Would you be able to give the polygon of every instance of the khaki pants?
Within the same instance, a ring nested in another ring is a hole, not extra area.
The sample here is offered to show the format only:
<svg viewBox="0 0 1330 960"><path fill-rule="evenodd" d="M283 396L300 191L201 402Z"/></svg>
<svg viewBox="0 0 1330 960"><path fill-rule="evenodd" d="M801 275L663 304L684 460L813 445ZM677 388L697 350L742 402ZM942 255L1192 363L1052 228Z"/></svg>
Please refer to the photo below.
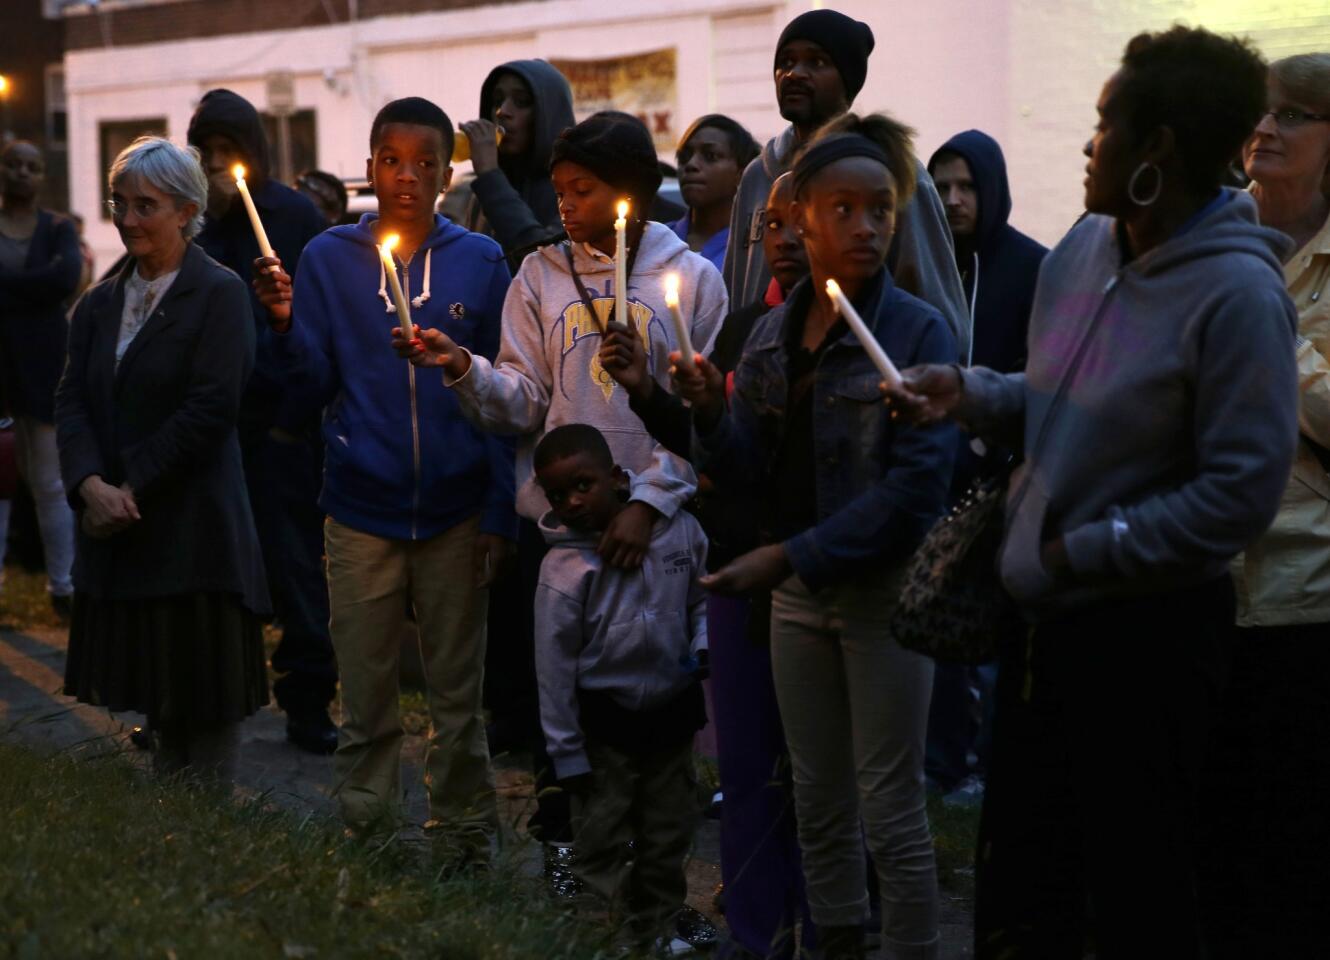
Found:
<svg viewBox="0 0 1330 960"><path fill-rule="evenodd" d="M573 820L577 858L574 869L589 891L609 905L612 917L629 920L637 937L646 941L663 932L666 924L683 905L688 890L684 867L699 814L698 789L690 742L678 748L646 757L634 757L600 743L588 742L587 750L593 773L593 788Z"/></svg>
<svg viewBox="0 0 1330 960"><path fill-rule="evenodd" d="M341 677L341 719L335 763L336 791L344 820L358 826L401 814L400 750L403 736L398 707L400 643L409 599L417 620L424 663L431 728L424 768L431 817L448 825L490 827L497 825L495 786L489 760L481 701L486 631L487 591L475 588L473 556L480 523L476 516L427 541L392 540L357 531L330 518L324 523L332 637Z"/></svg>

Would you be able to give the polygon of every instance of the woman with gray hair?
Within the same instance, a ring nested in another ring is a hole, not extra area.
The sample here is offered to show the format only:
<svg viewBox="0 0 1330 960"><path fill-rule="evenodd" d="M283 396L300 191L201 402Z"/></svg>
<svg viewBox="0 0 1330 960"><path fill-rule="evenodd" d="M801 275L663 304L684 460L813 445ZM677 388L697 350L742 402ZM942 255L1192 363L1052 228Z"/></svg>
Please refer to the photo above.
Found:
<svg viewBox="0 0 1330 960"><path fill-rule="evenodd" d="M1282 271L1298 316L1299 439L1293 469L1273 526L1235 561L1238 647L1211 764L1214 781L1206 793L1212 812L1211 869L1206 870L1213 957L1324 956L1323 915L1330 902L1330 825L1325 814L1325 797L1330 794L1330 700L1325 693L1330 674L1330 358L1330 53L1310 53L1275 61L1269 67L1267 108L1241 153L1262 223L1289 235L1294 242Z"/></svg>
<svg viewBox="0 0 1330 960"><path fill-rule="evenodd" d="M163 773L188 768L227 780L231 776L238 722L268 701L260 622L269 605L262 564L243 476L236 427L240 398L254 362L255 338L246 285L190 241L200 227L208 186L196 151L144 136L119 154L109 171L110 210L129 257L121 270L87 291L72 313L66 369L56 395L56 423L64 488L79 518L73 610L64 691L85 702L144 713L160 739L155 766Z"/></svg>

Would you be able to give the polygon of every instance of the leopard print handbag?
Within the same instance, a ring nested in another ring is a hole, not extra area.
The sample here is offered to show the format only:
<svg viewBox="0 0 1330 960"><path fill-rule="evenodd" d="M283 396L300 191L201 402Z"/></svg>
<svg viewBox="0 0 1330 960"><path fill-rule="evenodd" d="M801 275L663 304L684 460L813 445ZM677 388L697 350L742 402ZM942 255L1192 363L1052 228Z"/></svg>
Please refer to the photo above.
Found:
<svg viewBox="0 0 1330 960"><path fill-rule="evenodd" d="M994 660L1002 637L1017 634L1022 628L1021 614L999 579L997 560L1004 532L1004 510L1010 470L1005 470L999 475L976 483L951 512L938 520L908 563L899 602L888 624L888 632L902 647L941 660L969 665Z"/></svg>

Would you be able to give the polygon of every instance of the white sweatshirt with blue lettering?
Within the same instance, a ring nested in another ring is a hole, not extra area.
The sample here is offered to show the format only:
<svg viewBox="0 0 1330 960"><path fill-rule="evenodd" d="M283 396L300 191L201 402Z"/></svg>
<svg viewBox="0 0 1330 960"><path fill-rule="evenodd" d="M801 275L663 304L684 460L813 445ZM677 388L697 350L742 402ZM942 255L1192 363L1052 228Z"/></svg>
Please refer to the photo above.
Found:
<svg viewBox="0 0 1330 960"><path fill-rule="evenodd" d="M601 320L589 316L569 269L567 249L601 319L611 315L614 305L613 261L582 244L563 242L529 254L509 288L504 307L500 348L494 364L477 355L462 379L444 382L456 390L464 415L483 430L519 435L516 460L518 514L538 523L549 505L533 477L532 454L545 432L563 424L584 423L597 427L607 439L616 463L635 474L630 498L649 504L669 519L693 493L697 480L690 464L656 443L629 407L628 396L600 364ZM641 249L628 282L628 313L646 348L649 371L661 388L669 389L669 352L680 348L664 297L665 276L677 272L680 282L680 308L696 351L706 354L729 306L720 273L661 223L649 222L644 230Z"/></svg>

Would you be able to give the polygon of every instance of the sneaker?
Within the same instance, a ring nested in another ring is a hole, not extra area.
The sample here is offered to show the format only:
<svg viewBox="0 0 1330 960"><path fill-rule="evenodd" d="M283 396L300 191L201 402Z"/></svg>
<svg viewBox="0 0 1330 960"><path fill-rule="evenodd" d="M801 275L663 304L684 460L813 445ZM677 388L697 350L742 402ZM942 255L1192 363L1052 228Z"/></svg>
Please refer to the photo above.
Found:
<svg viewBox="0 0 1330 960"><path fill-rule="evenodd" d="M946 807L961 808L972 808L981 806L984 798L985 787L982 779L974 775L970 775L965 778L955 789L945 795L942 802Z"/></svg>
<svg viewBox="0 0 1330 960"><path fill-rule="evenodd" d="M719 932L709 919L692 907L684 905L675 916L674 928L675 937L691 946L695 950L707 950L719 943Z"/></svg>
<svg viewBox="0 0 1330 960"><path fill-rule="evenodd" d="M543 878L554 898L562 900L573 900L582 893L582 882L575 874L573 868L576 859L574 849L571 845L548 843L543 845L544 850Z"/></svg>
<svg viewBox="0 0 1330 960"><path fill-rule="evenodd" d="M650 956L658 958L668 958L684 956L696 953L697 949L687 941L679 937L662 936L653 943L650 952Z"/></svg>

